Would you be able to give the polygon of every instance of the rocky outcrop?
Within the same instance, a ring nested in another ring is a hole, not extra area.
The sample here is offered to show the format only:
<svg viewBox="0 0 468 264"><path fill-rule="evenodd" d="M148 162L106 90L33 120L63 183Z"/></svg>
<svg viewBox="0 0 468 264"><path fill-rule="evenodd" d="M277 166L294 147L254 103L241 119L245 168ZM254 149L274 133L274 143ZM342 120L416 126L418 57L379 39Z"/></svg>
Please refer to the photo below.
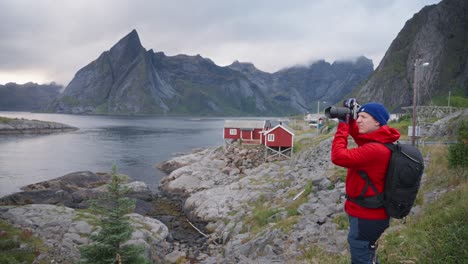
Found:
<svg viewBox="0 0 468 264"><path fill-rule="evenodd" d="M107 191L107 184L110 180L111 176L107 173L95 173L88 171L74 172L58 178L25 186L21 188L24 191L11 194L0 198L0 205L9 205L42 204L62 205L72 208L88 208L88 199L96 199ZM153 194L144 182L132 182L124 185L130 190L127 196L138 200L136 210L144 214L151 210L151 206L147 203L153 199Z"/></svg>
<svg viewBox="0 0 468 264"><path fill-rule="evenodd" d="M97 231L96 220L96 216L89 213L66 207L46 204L33 204L22 206L0 206L0 218L24 229L29 229L35 234L42 238L49 250L36 258L39 260L46 258L51 259L51 263L75 263L80 258L79 247L90 242L89 237L92 233ZM167 249L168 247L165 241L168 236L168 228L162 223L156 219L146 217L136 214L128 214L129 221L135 230L127 243L141 245L146 249L145 253L148 260L160 261L168 254Z"/></svg>
<svg viewBox="0 0 468 264"><path fill-rule="evenodd" d="M455 112L439 120L430 126L430 128L426 136L431 137L441 137L454 138L456 135L458 127L461 122L468 122L468 109L463 110Z"/></svg>
<svg viewBox="0 0 468 264"><path fill-rule="evenodd" d="M343 216L342 203L344 199L344 184L335 173L329 159L331 138L289 160L263 163L253 166L237 167L238 163L229 161L229 154L220 149L213 150L198 161L177 169L161 181L161 188L164 192L185 196L184 210L191 219L200 219L208 222L207 229L210 233L211 239L223 243L222 249L223 255L213 255L204 260L204 263L228 262L247 263L257 262L261 263L282 262L298 258L299 248L317 245L327 251L339 254L346 251L346 230L342 230L334 221ZM249 233L250 228L255 228L252 222L253 214L267 210L275 211L266 221L270 224L263 227L261 233ZM244 150L245 154L238 154L240 160L244 160L249 150ZM263 160L263 153L258 152L258 160ZM286 227L281 227L280 223L291 223Z"/></svg>
<svg viewBox="0 0 468 264"><path fill-rule="evenodd" d="M363 101L378 101L383 103L390 109L398 110L403 107L412 105L415 84L419 87L418 97L420 106L426 104L438 96L445 98L450 92L466 98L468 83L468 26L468 0L445 0L436 5L427 6L408 20L388 49L380 64L367 82L354 92L354 96ZM421 63L429 62L426 67L419 66L415 72L415 66L419 58Z"/></svg>
<svg viewBox="0 0 468 264"><path fill-rule="evenodd" d="M157 164L156 167L157 168L168 174L177 169L191 164L198 161L212 151L211 149L205 149L203 150L197 150L189 154L181 155L177 157L161 163Z"/></svg>
<svg viewBox="0 0 468 264"><path fill-rule="evenodd" d="M61 132L66 132L78 130L78 128L64 124L53 122L33 120L19 119L5 119L5 121L0 123L0 134L43 134Z"/></svg>

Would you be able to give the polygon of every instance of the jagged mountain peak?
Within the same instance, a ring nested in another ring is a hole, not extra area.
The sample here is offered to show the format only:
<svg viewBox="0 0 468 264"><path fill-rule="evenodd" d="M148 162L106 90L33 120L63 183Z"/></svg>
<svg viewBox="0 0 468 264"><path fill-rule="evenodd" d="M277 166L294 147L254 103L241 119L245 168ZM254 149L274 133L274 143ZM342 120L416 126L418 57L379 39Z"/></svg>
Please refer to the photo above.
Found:
<svg viewBox="0 0 468 264"><path fill-rule="evenodd" d="M352 64L356 65L363 64L373 64L372 60L364 56L357 56L359 57L355 57L346 59L338 60L334 61L332 65L339 64Z"/></svg>
<svg viewBox="0 0 468 264"><path fill-rule="evenodd" d="M263 73L267 73L263 71L262 71L257 68L256 68L254 64L250 62L240 62L237 60L235 60L232 64L227 66L229 68L237 71L244 72L252 72Z"/></svg>
<svg viewBox="0 0 468 264"><path fill-rule="evenodd" d="M119 40L115 46L120 44L121 45L126 45L132 47L142 47L140 39L138 34L136 30L134 28L132 31L125 36L120 40Z"/></svg>
<svg viewBox="0 0 468 264"><path fill-rule="evenodd" d="M120 58L118 57L127 56L134 57L144 49L140 41L140 39L136 30L135 29L118 41L110 50L110 56Z"/></svg>

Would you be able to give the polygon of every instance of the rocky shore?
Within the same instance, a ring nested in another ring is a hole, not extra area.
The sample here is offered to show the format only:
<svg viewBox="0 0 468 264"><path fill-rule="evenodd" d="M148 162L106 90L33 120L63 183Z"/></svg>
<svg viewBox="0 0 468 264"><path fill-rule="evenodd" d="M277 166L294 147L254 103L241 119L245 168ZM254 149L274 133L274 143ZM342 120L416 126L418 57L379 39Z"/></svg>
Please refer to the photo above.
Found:
<svg viewBox="0 0 468 264"><path fill-rule="evenodd" d="M78 130L78 128L64 124L55 122L44 121L21 119L13 119L1 118L0 127L0 134L39 134L61 132L65 132Z"/></svg>
<svg viewBox="0 0 468 264"><path fill-rule="evenodd" d="M167 162L173 168L176 163L184 164L161 181L162 192L186 198L183 204L184 212L192 219L197 219L207 222L206 228L209 235L209 241L219 241L218 245L210 244L211 254L201 263L289 263L300 262L304 250L312 246L316 246L327 252L338 254L346 254L346 230L342 229L337 220L343 217L342 203L344 199L344 183L330 160L331 137L321 142L289 160L264 162L262 148L237 147L234 143L227 149L210 149L183 157L175 158ZM258 214L267 213L263 223L257 223ZM200 159L189 164L197 154Z"/></svg>

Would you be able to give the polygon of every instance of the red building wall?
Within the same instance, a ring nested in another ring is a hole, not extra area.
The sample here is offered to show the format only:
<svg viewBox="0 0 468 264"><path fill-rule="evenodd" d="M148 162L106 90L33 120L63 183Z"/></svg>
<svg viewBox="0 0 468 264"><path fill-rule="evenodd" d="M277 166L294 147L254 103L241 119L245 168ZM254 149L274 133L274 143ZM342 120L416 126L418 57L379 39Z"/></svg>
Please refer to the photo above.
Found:
<svg viewBox="0 0 468 264"><path fill-rule="evenodd" d="M227 139L239 139L240 137L240 129L236 128L224 128L224 138ZM236 135L230 135L230 130L232 129L236 129L237 132Z"/></svg>
<svg viewBox="0 0 468 264"><path fill-rule="evenodd" d="M292 147L293 143L293 139L291 134L282 128L280 127L279 127L269 133L265 136L266 143L266 146L273 147ZM268 134L272 134L276 135L274 141L268 141Z"/></svg>
<svg viewBox="0 0 468 264"><path fill-rule="evenodd" d="M253 137L252 133L254 132L250 130L241 130L242 135L242 139L252 139Z"/></svg>
<svg viewBox="0 0 468 264"><path fill-rule="evenodd" d="M261 134L259 133L263 130L261 129L254 129L253 134L253 139L261 139Z"/></svg>

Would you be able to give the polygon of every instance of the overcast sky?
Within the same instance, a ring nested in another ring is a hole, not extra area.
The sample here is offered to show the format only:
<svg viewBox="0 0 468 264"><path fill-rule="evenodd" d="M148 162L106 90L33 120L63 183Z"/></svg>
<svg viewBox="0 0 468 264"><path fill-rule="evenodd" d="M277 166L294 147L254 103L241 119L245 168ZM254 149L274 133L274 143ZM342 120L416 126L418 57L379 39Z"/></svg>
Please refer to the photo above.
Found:
<svg viewBox="0 0 468 264"><path fill-rule="evenodd" d="M373 60L374 68L378 65L392 41L408 20L425 6L437 3L441 0L280 0L194 0L188 1L166 0L0 0L0 85L9 82L23 83L27 82L48 83L53 81L66 86L78 70L97 58L133 29L137 30L143 46L148 50L161 51L170 56L181 54L194 55L199 54L214 61L218 66L226 66L236 60L253 63L258 69L269 72L296 65L306 65L318 59L324 59L329 62L347 59L363 55Z"/></svg>

